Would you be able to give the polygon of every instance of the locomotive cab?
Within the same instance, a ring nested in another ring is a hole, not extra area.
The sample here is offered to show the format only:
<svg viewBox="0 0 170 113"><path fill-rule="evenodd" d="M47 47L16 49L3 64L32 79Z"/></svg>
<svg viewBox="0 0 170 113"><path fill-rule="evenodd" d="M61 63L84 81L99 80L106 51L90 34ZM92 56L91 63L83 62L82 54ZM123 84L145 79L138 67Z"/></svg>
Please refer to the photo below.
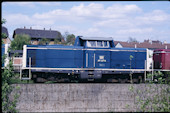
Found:
<svg viewBox="0 0 170 113"><path fill-rule="evenodd" d="M81 78L84 79L91 78L100 79L102 77L102 73L101 70L99 72L99 69L105 69L109 69L110 67L110 49L115 47L113 41L114 40L110 37L106 37L102 38L98 37L86 37L78 36L75 41L75 45L73 46L82 46L84 49L83 55L84 57L84 62L83 67L88 70L86 71L82 71L80 75Z"/></svg>
<svg viewBox="0 0 170 113"><path fill-rule="evenodd" d="M100 38L102 37L87 37L77 36L77 38L76 38L74 46L83 46L85 48L98 48L96 49L102 48L106 49L109 48L107 49L114 48L115 47L113 41L114 40L110 37L102 38L104 37Z"/></svg>

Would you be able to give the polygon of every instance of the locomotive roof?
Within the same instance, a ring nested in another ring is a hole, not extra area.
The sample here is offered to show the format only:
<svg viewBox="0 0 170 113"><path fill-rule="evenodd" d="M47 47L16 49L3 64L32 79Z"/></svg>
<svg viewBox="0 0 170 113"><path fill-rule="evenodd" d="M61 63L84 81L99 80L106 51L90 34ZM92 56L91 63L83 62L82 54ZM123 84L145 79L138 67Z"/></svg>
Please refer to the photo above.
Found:
<svg viewBox="0 0 170 113"><path fill-rule="evenodd" d="M95 40L108 41L112 41L114 39L111 37L79 37L83 40Z"/></svg>
<svg viewBox="0 0 170 113"><path fill-rule="evenodd" d="M57 45L27 45L27 47L31 47L42 48L72 48L73 49L78 48L82 48L84 47L73 46L69 46L61 45L55 44Z"/></svg>

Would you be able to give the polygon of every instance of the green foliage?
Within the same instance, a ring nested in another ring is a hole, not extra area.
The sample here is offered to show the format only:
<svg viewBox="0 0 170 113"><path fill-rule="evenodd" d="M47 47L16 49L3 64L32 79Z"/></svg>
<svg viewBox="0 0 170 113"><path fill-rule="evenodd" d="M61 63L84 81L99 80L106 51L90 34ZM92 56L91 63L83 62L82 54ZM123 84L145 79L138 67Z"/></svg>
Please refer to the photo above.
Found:
<svg viewBox="0 0 170 113"><path fill-rule="evenodd" d="M64 38L55 38L54 40L54 44L61 44L65 45L66 44Z"/></svg>
<svg viewBox="0 0 170 113"><path fill-rule="evenodd" d="M55 83L55 81L48 81L44 83L47 83L45 84Z"/></svg>
<svg viewBox="0 0 170 113"><path fill-rule="evenodd" d="M74 45L75 39L75 35L74 34L71 34L67 35L66 41L67 45Z"/></svg>
<svg viewBox="0 0 170 113"><path fill-rule="evenodd" d="M65 46L65 41L62 35L59 33L59 37L58 35L54 40L54 44L64 44Z"/></svg>
<svg viewBox="0 0 170 113"><path fill-rule="evenodd" d="M39 45L48 45L50 41L50 40L46 38L42 38L39 42Z"/></svg>
<svg viewBox="0 0 170 113"><path fill-rule="evenodd" d="M16 76L15 75L13 68L13 66L12 61L10 61L7 67L6 66L2 72L1 71L2 79L2 94L1 92L2 96L1 98L2 100L2 111L7 112L17 112L16 107L16 106L18 95L17 93L13 94L13 98L11 99L8 98L10 97L12 90L13 92L14 87L10 85L13 83L11 81L12 77Z"/></svg>
<svg viewBox="0 0 170 113"><path fill-rule="evenodd" d="M61 39L57 38L54 39L54 44L61 44Z"/></svg>
<svg viewBox="0 0 170 113"><path fill-rule="evenodd" d="M132 60L133 58L132 54L131 56L130 54L129 59Z"/></svg>
<svg viewBox="0 0 170 113"><path fill-rule="evenodd" d="M30 41L31 39L29 35L21 34L17 34L14 39L11 43L11 46L10 46L12 50L23 50L23 45L28 45L32 43Z"/></svg>
<svg viewBox="0 0 170 113"><path fill-rule="evenodd" d="M133 56L131 55L129 56L130 62L130 70L131 68L131 62L133 58Z"/></svg>
<svg viewBox="0 0 170 113"><path fill-rule="evenodd" d="M8 36L4 33L1 34L2 39L8 38L6 37Z"/></svg>
<svg viewBox="0 0 170 113"><path fill-rule="evenodd" d="M20 79L20 75L18 74L14 74L16 75L12 77L11 80L11 84L22 84L26 83L26 84L30 83L34 83L33 80L22 80Z"/></svg>
<svg viewBox="0 0 170 113"><path fill-rule="evenodd" d="M154 74L149 74L148 73L147 78L151 78L150 79L143 89L139 90L140 89L136 89L132 86L129 87L129 90L134 93L135 96L136 94L135 101L135 105L137 109L137 111L142 112L170 112L169 103L170 96L169 93L169 89L170 91L169 85L170 85L167 78L168 76L169 78L170 74L169 72L163 73L159 71L158 72L154 72ZM164 75L167 74L166 76ZM153 77L153 82L152 80ZM159 88L158 86L159 84Z"/></svg>
<svg viewBox="0 0 170 113"><path fill-rule="evenodd" d="M11 91L12 92L14 88L15 87L11 86L11 79L14 75L15 77L15 74L13 68L12 60L11 59L9 63L6 67L5 66L3 70L1 70L2 83L1 90L2 88L1 94L2 108L2 112L19 112L16 110L16 106L17 100L19 96L17 93L13 93L12 95ZM2 60L1 58L2 63L5 63L5 58L7 57L6 53L3 57L2 55ZM4 24L6 21L4 18L1 22L1 24ZM16 87L17 91L19 88L20 87ZM12 97L12 99L10 98L8 97ZM2 34L1 35L2 37Z"/></svg>
<svg viewBox="0 0 170 113"><path fill-rule="evenodd" d="M134 87L131 85L130 85L129 89L132 93L134 91Z"/></svg>
<svg viewBox="0 0 170 113"><path fill-rule="evenodd" d="M4 43L2 39L6 38L8 36L4 33L1 33L1 44L5 44ZM5 18L4 20L3 18L1 21L1 24L5 24L6 22Z"/></svg>
<svg viewBox="0 0 170 113"><path fill-rule="evenodd" d="M73 34L69 34L69 32L65 32L65 33L62 37L62 35L58 37L60 38L56 38L54 41L55 44L59 44L70 45L74 45L75 39L75 35ZM65 40L66 40L66 41L65 42Z"/></svg>
<svg viewBox="0 0 170 113"><path fill-rule="evenodd" d="M75 35L73 34L68 33L70 32L65 32L65 34L63 36L66 41L63 43L66 45L74 45L75 39Z"/></svg>
<svg viewBox="0 0 170 113"><path fill-rule="evenodd" d="M1 21L1 24L5 24L6 23L6 19L3 18Z"/></svg>

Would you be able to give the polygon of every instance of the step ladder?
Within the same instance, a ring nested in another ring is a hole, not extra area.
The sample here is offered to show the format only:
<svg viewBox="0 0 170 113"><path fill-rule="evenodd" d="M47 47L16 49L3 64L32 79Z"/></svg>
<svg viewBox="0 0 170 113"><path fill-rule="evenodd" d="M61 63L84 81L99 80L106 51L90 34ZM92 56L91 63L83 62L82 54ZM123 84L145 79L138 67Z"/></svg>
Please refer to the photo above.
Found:
<svg viewBox="0 0 170 113"><path fill-rule="evenodd" d="M23 77L22 74L22 66L21 64L20 71L20 80L31 80L32 77L31 72L31 57L29 57L29 76L27 77Z"/></svg>

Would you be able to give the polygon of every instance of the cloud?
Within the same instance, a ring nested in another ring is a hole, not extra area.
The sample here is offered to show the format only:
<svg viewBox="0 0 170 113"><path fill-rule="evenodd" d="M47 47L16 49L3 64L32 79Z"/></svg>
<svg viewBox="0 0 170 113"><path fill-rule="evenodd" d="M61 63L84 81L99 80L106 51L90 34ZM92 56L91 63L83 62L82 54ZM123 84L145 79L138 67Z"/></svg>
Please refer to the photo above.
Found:
<svg viewBox="0 0 170 113"><path fill-rule="evenodd" d="M137 29L134 28L132 29L125 29L117 31L118 34L132 34L130 33L134 34L138 34L149 33L153 31L153 28L141 28L143 29L139 28L135 28Z"/></svg>
<svg viewBox="0 0 170 113"><path fill-rule="evenodd" d="M59 31L63 33L66 31L73 33L77 35L88 36L93 36L114 37L118 37L122 40L129 37L129 36L133 36L140 37L140 40L142 36L149 37L148 34L152 34L152 36L159 36L163 35L166 39L169 34L167 29L162 29L163 31L159 33L159 29L170 24L168 20L170 20L170 15L164 11L159 9L152 10L149 12L147 12L140 7L134 4L122 5L124 4L111 4L107 7L103 4L99 3L91 3L86 5L82 3L81 4L70 7L70 9L60 9L56 7L52 10L45 12L40 13L36 11L33 15L28 15L19 13L11 14L9 12L3 14L5 19L7 19L7 24L9 27L12 26L18 27L19 26L26 26L34 28L41 28L41 29L45 28L49 29L51 28ZM11 5L26 6L32 7L37 6L56 6L62 4L59 2L28 2L10 2ZM164 35L165 31L166 33L168 34Z"/></svg>
<svg viewBox="0 0 170 113"><path fill-rule="evenodd" d="M75 15L79 17L92 17L96 16L99 17L101 13L102 10L104 10L104 8L102 4L100 4L92 3L86 6L82 3L83 4L81 4L78 6L74 6L70 9L70 13L73 15Z"/></svg>
<svg viewBox="0 0 170 113"><path fill-rule="evenodd" d="M7 5L17 6L26 7L31 7L29 8L35 7L35 6L34 2L4 2L6 6Z"/></svg>
<svg viewBox="0 0 170 113"><path fill-rule="evenodd" d="M27 2L23 1L25 2L4 2L5 5L9 5L16 6L25 7L34 8L38 6L57 6L61 5L61 2Z"/></svg>
<svg viewBox="0 0 170 113"><path fill-rule="evenodd" d="M115 4L109 7L107 7L105 12L108 12L116 14L120 13L122 14L133 13L140 12L143 10L136 5L134 4L127 5Z"/></svg>
<svg viewBox="0 0 170 113"><path fill-rule="evenodd" d="M39 2L35 4L39 5L50 6L60 6L61 4L61 2Z"/></svg>
<svg viewBox="0 0 170 113"><path fill-rule="evenodd" d="M27 15L22 14L18 13L19 14L12 14L4 15L4 17L7 21L7 24L12 26L19 25L23 25L27 24L25 25L33 23L33 20Z"/></svg>
<svg viewBox="0 0 170 113"><path fill-rule="evenodd" d="M139 25L144 24L162 24L164 21L165 23L168 22L170 19L170 14L168 14L161 10L154 10L151 12L145 13L141 16L136 17L135 19L139 21L141 23L138 23Z"/></svg>

